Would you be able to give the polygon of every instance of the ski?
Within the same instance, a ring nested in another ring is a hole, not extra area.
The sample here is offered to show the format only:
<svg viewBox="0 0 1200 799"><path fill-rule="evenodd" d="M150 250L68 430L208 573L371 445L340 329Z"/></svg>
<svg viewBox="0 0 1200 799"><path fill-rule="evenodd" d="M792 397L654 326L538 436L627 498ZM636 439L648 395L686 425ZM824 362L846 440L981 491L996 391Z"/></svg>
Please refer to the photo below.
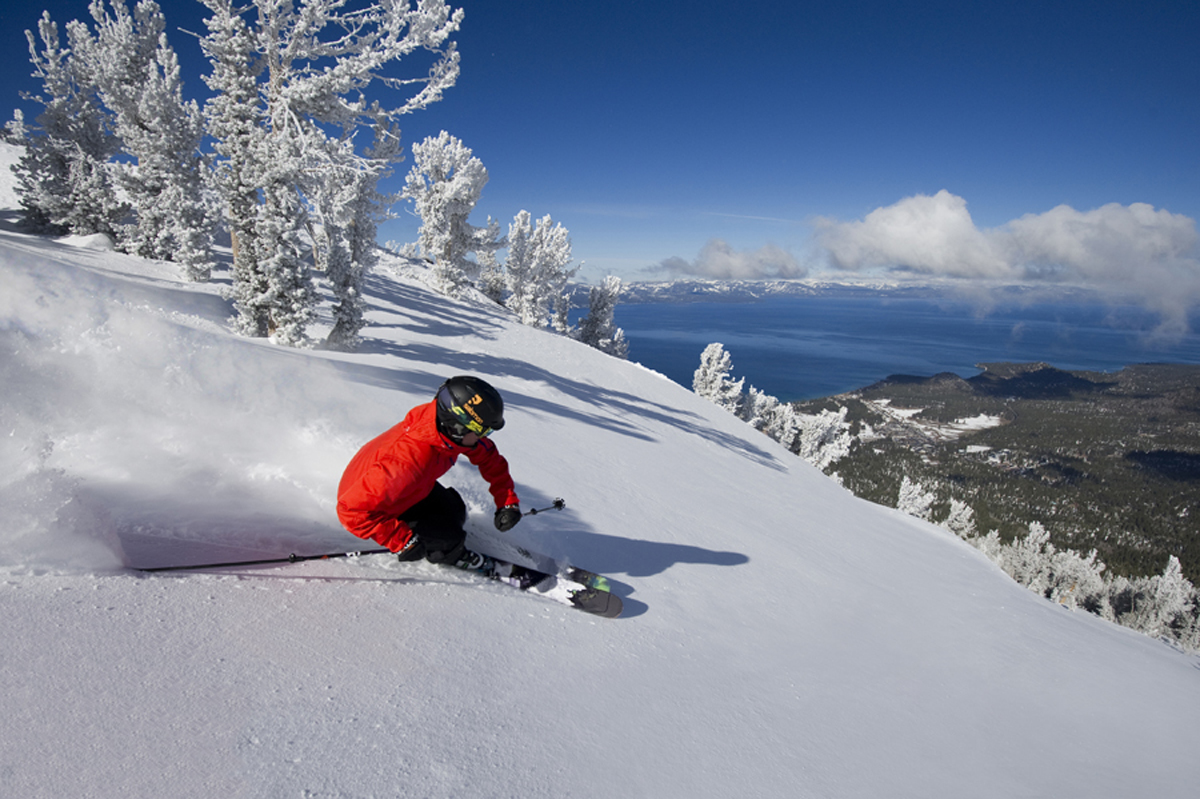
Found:
<svg viewBox="0 0 1200 799"><path fill-rule="evenodd" d="M569 568L565 573L548 573L467 549L454 565L458 569L476 572L486 577L506 584L525 592L538 595L592 614L608 618L616 618L622 613L623 605L619 597L607 590L574 578ZM586 579L595 578L607 585L607 581L599 575L585 570L573 570Z"/></svg>
<svg viewBox="0 0 1200 799"><path fill-rule="evenodd" d="M611 583L604 575L568 564L560 562L551 556L539 553L487 531L468 526L466 545L470 550L503 562L509 562L539 572L561 576L570 581L603 591L611 592Z"/></svg>

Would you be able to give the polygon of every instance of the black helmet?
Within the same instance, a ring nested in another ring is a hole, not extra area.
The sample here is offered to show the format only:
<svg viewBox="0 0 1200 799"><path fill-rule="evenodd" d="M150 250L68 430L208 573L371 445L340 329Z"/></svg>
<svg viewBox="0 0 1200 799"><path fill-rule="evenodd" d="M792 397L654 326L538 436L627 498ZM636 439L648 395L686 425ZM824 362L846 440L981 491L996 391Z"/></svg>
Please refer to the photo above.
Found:
<svg viewBox="0 0 1200 799"><path fill-rule="evenodd" d="M504 426L503 412L504 404L499 392L486 382L473 376L457 376L449 379L439 387L436 396L438 429L441 433L456 442L460 442L466 434L472 432L483 438Z"/></svg>

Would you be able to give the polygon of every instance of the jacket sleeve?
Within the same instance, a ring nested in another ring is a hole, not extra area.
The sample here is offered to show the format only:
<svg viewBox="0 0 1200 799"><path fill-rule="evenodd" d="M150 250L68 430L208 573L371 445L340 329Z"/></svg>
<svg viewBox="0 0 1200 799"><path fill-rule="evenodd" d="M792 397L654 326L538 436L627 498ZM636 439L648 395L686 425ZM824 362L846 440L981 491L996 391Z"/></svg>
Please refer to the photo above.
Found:
<svg viewBox="0 0 1200 799"><path fill-rule="evenodd" d="M484 438L468 452L468 460L479 468L481 475L488 483L497 508L519 504L519 499L515 491L515 485L510 475L507 461L498 451L495 445L490 439Z"/></svg>

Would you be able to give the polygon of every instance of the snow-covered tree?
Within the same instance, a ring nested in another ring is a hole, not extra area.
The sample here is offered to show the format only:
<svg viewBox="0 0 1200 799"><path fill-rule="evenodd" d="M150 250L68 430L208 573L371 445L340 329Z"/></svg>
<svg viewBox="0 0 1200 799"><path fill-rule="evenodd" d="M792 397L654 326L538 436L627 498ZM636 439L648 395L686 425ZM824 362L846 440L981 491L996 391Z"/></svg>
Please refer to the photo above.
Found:
<svg viewBox="0 0 1200 799"><path fill-rule="evenodd" d="M113 237L128 208L118 199L109 161L120 148L111 117L98 98L95 76L88 71L88 64L71 56L76 44L68 30L68 46L64 48L57 27L45 11L38 24L38 37L26 30L34 76L42 80L43 94L22 96L38 103L45 109L36 117L36 125L25 128L25 152L14 170L26 222L35 228L79 234L105 233Z"/></svg>
<svg viewBox="0 0 1200 799"><path fill-rule="evenodd" d="M568 269L571 258L571 247L568 230L547 215L531 226L531 215L523 209L516 216L510 226L507 240L508 254L505 263L509 290L508 307L516 313L524 324L536 327L544 327L551 323L561 332L566 332L565 318L568 305L567 284L579 267Z"/></svg>
<svg viewBox="0 0 1200 799"><path fill-rule="evenodd" d="M823 471L829 468L837 461L849 454L854 439L850 429L850 425L846 420L848 408L843 406L836 411L826 409L817 414L794 414L794 423L798 429L790 448L807 461Z"/></svg>
<svg viewBox="0 0 1200 799"><path fill-rule="evenodd" d="M1196 619L1193 612L1197 596L1194 586L1183 576L1181 564L1176 556L1170 555L1162 574L1135 581L1131 593L1134 598L1130 612L1120 622L1152 636L1179 639L1194 640L1196 636Z"/></svg>
<svg viewBox="0 0 1200 799"><path fill-rule="evenodd" d="M1085 556L1073 550L1057 550L1052 554L1051 567L1052 572L1045 595L1050 600L1071 608L1097 606L1105 594L1105 586L1102 573L1106 567L1099 559L1097 550L1093 549Z"/></svg>
<svg viewBox="0 0 1200 799"><path fill-rule="evenodd" d="M1108 604L1107 591L1102 575L1105 565L1098 560L1098 554L1094 549L1085 557L1072 550L1060 550L1051 543L1049 533L1041 522L1030 522L1027 535L1007 545L1000 544L996 532L989 533L978 546L1017 582L1044 597L1069 607L1085 606L1099 610L1101 604ZM1110 617L1111 613L1100 610L1101 614Z"/></svg>
<svg viewBox="0 0 1200 799"><path fill-rule="evenodd" d="M623 359L628 358L628 343L622 329L614 324L614 314L621 288L621 279L611 275L606 277L602 284L592 287L589 291L589 312L579 323L576 337L582 342L613 356Z"/></svg>
<svg viewBox="0 0 1200 799"><path fill-rule="evenodd" d="M1019 583L1040 594L1045 593L1049 580L1051 559L1055 551L1055 546L1049 541L1049 532L1040 522L1034 521L1029 524L1027 535L1013 543L1006 555L1003 566L1008 573Z"/></svg>
<svg viewBox="0 0 1200 799"><path fill-rule="evenodd" d="M503 304L507 283L504 266L496 256L496 249L485 249L477 252L476 257L480 270L478 285L481 292L490 299L498 304ZM506 244L506 240L500 239L496 243L501 246Z"/></svg>
<svg viewBox="0 0 1200 799"><path fill-rule="evenodd" d="M1175 555L1170 555L1166 566L1155 587L1155 601L1158 611L1160 624L1167 627L1177 616L1190 612L1195 596L1194 586L1183 576L1181 563Z"/></svg>
<svg viewBox="0 0 1200 799"><path fill-rule="evenodd" d="M212 13L205 21L209 33L200 43L210 63L211 73L203 78L214 94L205 106L204 111L217 156L215 178L231 240L233 258L231 295L236 313L233 324L244 335L264 337L270 333L270 309L266 303L267 290L266 276L258 263L255 239L261 167L256 158L266 131L262 124L263 112L259 104L258 82L263 62L257 57L258 39L242 15L246 11L234 7L231 0L202 0Z"/></svg>
<svg viewBox="0 0 1200 799"><path fill-rule="evenodd" d="M896 508L903 512L920 519L930 520L932 506L936 499L935 494L916 481L911 480L908 476L904 474L899 491Z"/></svg>
<svg viewBox="0 0 1200 799"><path fill-rule="evenodd" d="M565 272L557 283L558 289L551 301L551 308L552 312L550 325L557 332L565 336L571 336L575 333L570 321L571 299L572 293L569 284L569 278L576 273L582 264Z"/></svg>
<svg viewBox="0 0 1200 799"><path fill-rule="evenodd" d="M29 131L24 118L24 112L20 109L14 109L14 115L13 119L6 123L3 129L0 129L0 141L11 144L19 145L23 146L28 135Z"/></svg>
<svg viewBox="0 0 1200 799"><path fill-rule="evenodd" d="M515 313L521 314L518 297L523 297L526 293L526 284L531 278L530 272L531 260L530 249L533 226L531 214L524 209L517 213L509 227L506 239L507 247L507 255L504 266L506 280L510 295L508 305Z"/></svg>
<svg viewBox="0 0 1200 799"><path fill-rule="evenodd" d="M959 537L965 539L973 538L976 533L976 528L973 508L957 499L952 498L950 502L950 509L948 517L941 525Z"/></svg>
<svg viewBox="0 0 1200 799"><path fill-rule="evenodd" d="M797 452L800 445L802 431L800 414L798 414L794 406L789 403L780 402L768 420L763 432L792 452Z"/></svg>
<svg viewBox="0 0 1200 799"><path fill-rule="evenodd" d="M208 84L220 94L206 108L222 162L218 165L223 199L235 239L234 295L238 330L251 335L273 334L280 343L303 344L316 300L307 253L320 243L303 239L314 226L308 212L328 202L307 197L322 182L312 177L328 167L339 171L351 163L368 178L380 176L378 150L348 160L344 146L355 142L355 131L362 125L394 125L399 117L435 102L457 79L460 58L449 36L459 28L463 15L440 0L424 0L415 6L401 0L349 4L346 0L250 0L252 6L233 7L230 0L202 0L212 13L204 46L214 68ZM396 75L395 65L422 50L429 55L422 75ZM375 81L397 91L398 103L367 102L363 93ZM353 197L368 198L374 194L356 182ZM359 280L361 271L339 271L342 280ZM345 297L357 294L358 286L341 284Z"/></svg>
<svg viewBox="0 0 1200 799"><path fill-rule="evenodd" d="M415 212L422 221L418 242L421 253L434 261L433 275L435 289L454 296L478 275L479 264L471 262L467 256L480 250L493 256L499 245L499 224L489 219L487 227L480 228L467 221L489 179L486 168L460 140L443 131L436 137L427 137L423 142L413 145L414 164L409 173L402 196L413 202Z"/></svg>
<svg viewBox="0 0 1200 799"><path fill-rule="evenodd" d="M739 411L739 416L756 430L766 432L778 415L781 404L777 398L751 386L747 391Z"/></svg>
<svg viewBox="0 0 1200 799"><path fill-rule="evenodd" d="M260 172L262 203L257 207L253 244L256 250L255 262L263 277L264 291L251 299L254 311L267 311L268 334L277 343L289 346L302 346L308 343L306 329L315 317L318 296L312 280L309 262L305 256L305 243L300 224L307 220L297 185L305 138L284 132L271 131L259 144L258 162L268 166ZM242 332L257 335L261 329L243 326ZM261 316L255 315L253 322L261 325Z"/></svg>
<svg viewBox="0 0 1200 799"><path fill-rule="evenodd" d="M694 373L693 392L734 414L739 414L743 401L743 393L744 377L735 381L731 378L732 364L731 356L720 343L712 343L702 352L700 366Z"/></svg>
<svg viewBox="0 0 1200 799"><path fill-rule="evenodd" d="M354 350L359 342L359 332L365 324L361 285L363 277L379 257L375 240L378 220L384 215L383 205L389 198L379 194L376 187L381 176L390 173L389 165L398 157L399 141L398 131L387 125L378 125L375 131L375 146L367 152L367 160L356 156L348 142L331 142L337 149L326 168L312 171L305 183L318 227L313 236L317 251L317 267L324 271L337 301L333 308L334 326L325 343L333 349Z"/></svg>
<svg viewBox="0 0 1200 799"><path fill-rule="evenodd" d="M74 21L68 25L75 57L93 77L104 105L111 110L123 152L132 157L134 162L114 164L120 185L133 208L134 220L120 229L120 248L145 257L176 261L182 265L186 278L205 281L211 273L211 247L213 230L204 193L200 148L204 122L196 102L183 102L179 62L165 35L165 18L155 0L140 0L132 15L122 0L111 0L108 9L101 0L93 0L89 8L95 24L94 36L82 22Z"/></svg>

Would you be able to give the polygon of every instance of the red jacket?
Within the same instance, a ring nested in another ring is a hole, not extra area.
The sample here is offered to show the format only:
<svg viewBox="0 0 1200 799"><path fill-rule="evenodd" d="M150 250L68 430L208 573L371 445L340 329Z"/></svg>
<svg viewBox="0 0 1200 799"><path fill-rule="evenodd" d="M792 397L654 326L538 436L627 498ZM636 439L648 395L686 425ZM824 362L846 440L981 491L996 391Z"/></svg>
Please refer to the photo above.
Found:
<svg viewBox="0 0 1200 799"><path fill-rule="evenodd" d="M436 402L412 408L402 422L366 444L349 463L339 484L337 510L339 520L348 531L361 538L374 540L392 551L400 551L410 540L413 531L399 516L429 494L437 480L452 467L460 455L466 455L488 483L497 508L518 504L507 462L489 439L483 438L473 447L458 446L440 434L436 426Z"/></svg>

